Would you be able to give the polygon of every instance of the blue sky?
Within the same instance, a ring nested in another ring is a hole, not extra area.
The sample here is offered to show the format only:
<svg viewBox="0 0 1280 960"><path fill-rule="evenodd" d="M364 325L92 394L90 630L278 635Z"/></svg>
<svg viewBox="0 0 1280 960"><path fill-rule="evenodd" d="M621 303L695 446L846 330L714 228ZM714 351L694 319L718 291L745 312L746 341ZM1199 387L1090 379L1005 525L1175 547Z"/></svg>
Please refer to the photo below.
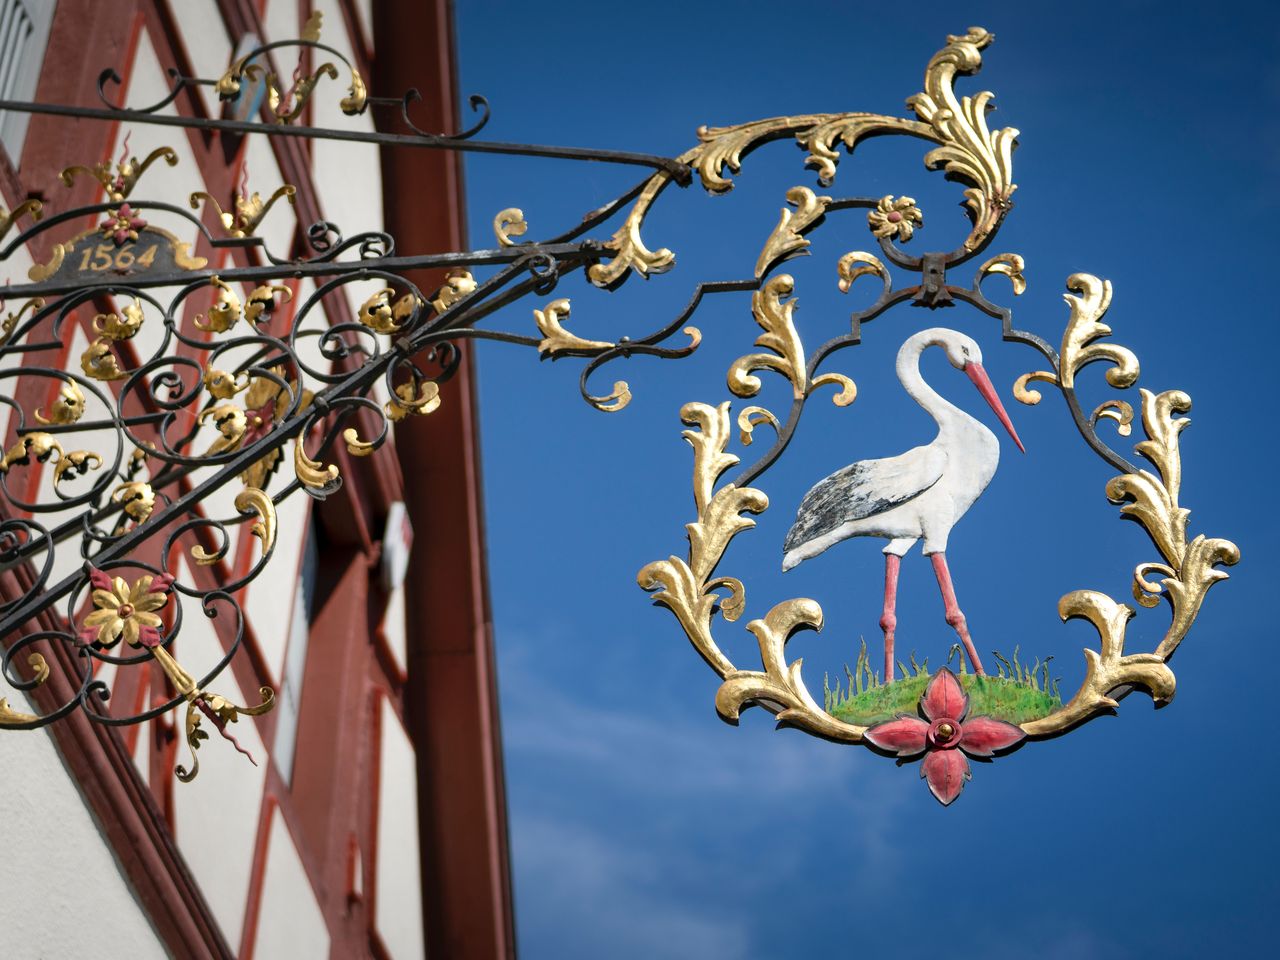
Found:
<svg viewBox="0 0 1280 960"><path fill-rule="evenodd" d="M1064 278L1081 270L1112 280L1114 340L1138 352L1144 387L1188 391L1194 424L1182 437L1190 531L1236 540L1245 559L1211 595L1175 661L1177 699L1158 713L1142 693L1073 734L980 766L957 804L941 809L907 765L774 727L758 709L731 728L713 710L717 682L665 610L652 607L634 580L643 563L685 550L690 458L676 415L682 402L727 400L723 372L757 335L745 293L711 300L694 320L706 337L696 356L676 363L639 358L605 369L594 386L627 378L636 397L624 412L604 416L577 397L578 360L542 363L522 348L489 346L479 356L486 497L521 956L530 960L841 955L1126 958L1243 955L1273 943L1276 770L1268 676L1275 617L1273 388L1277 335L1275 295L1280 34L1272 6L1244 4L522 4L466 0L457 6L463 92L488 95L494 112L486 137L676 154L693 144L695 128L791 113L860 110L900 114L944 36L978 23L996 33L980 75L959 88L996 92L992 125L1018 127L1015 207L991 251L1023 254L1030 288L1016 300L999 277L986 285L993 300L1014 305L1016 323L1057 342L1065 325ZM789 596L821 600L828 626L793 642L811 689L853 657L859 636L879 651L880 544L853 540L783 576L779 545L805 488L853 459L893 455L932 438L932 425L902 394L891 372L893 352L913 330L944 323L976 336L1028 453L1005 447L998 477L953 534L948 558L979 649L1053 656L1066 692L1078 686L1093 628L1057 621L1057 597L1087 586L1127 600L1132 567L1157 555L1138 526L1119 522L1102 489L1114 471L1085 448L1056 396L1033 408L1012 402L1010 383L1038 361L1027 347L1000 344L997 324L963 307L939 313L900 307L866 327L862 344L831 363L859 383L859 399L844 411L815 402L785 458L759 481L774 504L721 565L748 583L748 620ZM644 228L647 242L677 251L674 271L606 294L572 278L555 291L573 300L572 331L606 340L659 328L682 307L698 280L747 277L790 185L817 186L800 153L783 141L749 156L730 196L669 190ZM638 179L634 169L471 155L466 172L473 244L487 246L497 210L522 206L535 236L555 235ZM959 188L924 170L920 142L875 140L843 159L830 196L908 194L920 200L926 223L908 250L950 249L965 232ZM785 266L796 278L797 324L810 347L846 328L852 300L835 291L835 259L871 243L859 213L829 217L808 257ZM939 662L952 640L928 565L916 552L904 559L898 646ZM946 394L995 425L969 386L938 358L923 371ZM1169 623L1165 606L1138 614L1128 633L1132 649L1151 649ZM742 624L717 626L738 665L759 668ZM512 307L489 325L531 333L537 301ZM1095 366L1081 376L1086 405L1117 396ZM760 398L780 411L787 387L776 377Z"/></svg>

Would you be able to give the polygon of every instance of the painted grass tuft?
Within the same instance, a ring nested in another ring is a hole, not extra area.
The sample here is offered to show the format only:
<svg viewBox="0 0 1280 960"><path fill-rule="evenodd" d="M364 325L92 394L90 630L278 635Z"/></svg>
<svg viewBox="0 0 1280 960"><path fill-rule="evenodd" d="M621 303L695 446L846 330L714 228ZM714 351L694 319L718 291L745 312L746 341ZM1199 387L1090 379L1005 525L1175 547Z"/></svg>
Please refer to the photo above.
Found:
<svg viewBox="0 0 1280 960"><path fill-rule="evenodd" d="M1017 646L1011 661L997 653L998 675L979 676L966 672L962 657L958 678L970 699L968 715L987 715L1014 723L1020 723L1046 716L1061 706L1057 680L1050 680L1047 657L1043 663L1037 658L1033 668L1020 664ZM824 675L824 707L839 720L860 725L869 725L890 719L900 714L917 715L919 700L930 678L927 660L918 665L912 653L910 670L899 662L902 678L883 684L878 674L870 669L864 639L853 671L845 665L848 686L838 681L833 689Z"/></svg>

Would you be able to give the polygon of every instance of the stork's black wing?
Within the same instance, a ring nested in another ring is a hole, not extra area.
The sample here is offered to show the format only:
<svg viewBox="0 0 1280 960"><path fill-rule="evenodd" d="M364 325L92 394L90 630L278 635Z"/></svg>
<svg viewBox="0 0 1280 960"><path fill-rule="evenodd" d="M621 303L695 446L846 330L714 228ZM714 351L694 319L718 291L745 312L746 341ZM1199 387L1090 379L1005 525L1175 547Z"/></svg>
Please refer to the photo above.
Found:
<svg viewBox="0 0 1280 960"><path fill-rule="evenodd" d="M829 533L847 522L873 516L913 499L936 484L942 475L947 459L944 450L932 444L915 448L896 457L856 462L839 470L815 484L803 498L797 512L797 519L787 535L783 549L785 553L804 543Z"/></svg>

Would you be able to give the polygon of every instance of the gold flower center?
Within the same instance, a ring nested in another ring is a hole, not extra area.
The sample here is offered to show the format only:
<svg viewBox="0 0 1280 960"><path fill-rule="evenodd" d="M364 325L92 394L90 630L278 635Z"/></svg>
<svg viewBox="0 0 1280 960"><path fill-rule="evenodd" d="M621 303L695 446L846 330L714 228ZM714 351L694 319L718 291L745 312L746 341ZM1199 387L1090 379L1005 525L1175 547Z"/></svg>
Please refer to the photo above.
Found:
<svg viewBox="0 0 1280 960"><path fill-rule="evenodd" d="M950 740L955 734L955 729L952 724L944 722L937 727L937 736L939 740L946 741Z"/></svg>
<svg viewBox="0 0 1280 960"><path fill-rule="evenodd" d="M135 612L132 604L128 603L122 603L117 609L117 613L120 617L125 618L132 616Z"/></svg>

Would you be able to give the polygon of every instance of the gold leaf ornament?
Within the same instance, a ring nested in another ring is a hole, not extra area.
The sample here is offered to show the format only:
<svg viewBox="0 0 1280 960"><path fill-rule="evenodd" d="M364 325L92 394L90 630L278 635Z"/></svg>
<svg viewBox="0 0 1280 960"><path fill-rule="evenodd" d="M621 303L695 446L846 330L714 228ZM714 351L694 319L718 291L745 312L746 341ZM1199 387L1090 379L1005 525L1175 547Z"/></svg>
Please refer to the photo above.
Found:
<svg viewBox="0 0 1280 960"><path fill-rule="evenodd" d="M43 424L70 425L80 420L85 410L85 396L75 381L67 380L62 383L56 400L47 414L40 409L34 410L34 419Z"/></svg>
<svg viewBox="0 0 1280 960"><path fill-rule="evenodd" d="M65 452L58 460L54 470L53 479L55 488L69 475L81 476L91 469L96 470L100 468L103 462L101 456L95 452L83 450Z"/></svg>
<svg viewBox="0 0 1280 960"><path fill-rule="evenodd" d="M206 409L199 414L198 421L201 425L210 420L217 433L216 437L204 454L207 457L217 456L239 447L248 428L248 416L245 410L233 403L224 402Z"/></svg>
<svg viewBox="0 0 1280 960"><path fill-rule="evenodd" d="M872 275L880 277L887 291L891 281L889 273L883 262L871 253L856 251L852 251L843 255L837 263L838 287L842 293L847 293L858 278L865 275Z"/></svg>
<svg viewBox="0 0 1280 960"><path fill-rule="evenodd" d="M113 381L125 378L128 374L120 368L118 359L111 350L110 341L104 338L98 338L81 355L80 363L82 371L93 379L101 381Z"/></svg>
<svg viewBox="0 0 1280 960"><path fill-rule="evenodd" d="M113 172L111 163L107 161L96 164L91 168L81 165L70 166L60 172L59 177L66 187L71 187L80 174L85 174L98 182L104 190L109 202L120 203L129 197L141 176L155 161L163 159L169 167L177 166L178 157L174 150L168 147L158 147L140 162L136 156L119 160Z"/></svg>
<svg viewBox="0 0 1280 960"><path fill-rule="evenodd" d="M912 238L915 228L923 225L923 216L914 199L910 197L895 198L891 195L886 195L879 200L876 208L868 212L868 224L874 236L883 239L894 238L901 242L907 242Z"/></svg>
<svg viewBox="0 0 1280 960"><path fill-rule="evenodd" d="M762 382L752 372L761 369L771 369L790 379L795 397L804 395L807 385L804 349L794 325L793 315L797 300L782 300L794 290L794 278L787 274L781 274L766 282L763 288L752 294L752 312L757 324L765 331L755 340L755 345L767 349L771 353L753 353L739 358L731 364L727 376L728 388L738 397L753 397L761 390Z"/></svg>
<svg viewBox="0 0 1280 960"><path fill-rule="evenodd" d="M233 238L252 237L267 214L277 201L284 199L292 206L296 201L296 186L285 184L277 188L265 202L257 191L246 196L238 193L233 197L232 210L224 211L215 197L204 191L193 192L188 199L191 209L198 209L202 200L212 208L227 236Z"/></svg>
<svg viewBox="0 0 1280 960"><path fill-rule="evenodd" d="M471 273L466 270L459 269L451 271L447 274L445 284L438 290L435 299L431 300L431 305L437 314L443 314L454 305L472 294L478 286Z"/></svg>
<svg viewBox="0 0 1280 960"><path fill-rule="evenodd" d="M979 268L978 275L979 282L992 274L1001 274L1009 278L1015 296L1019 296L1026 291L1027 283L1023 272L1025 267L1024 257L1016 254L1004 253L992 257L983 263Z"/></svg>
<svg viewBox="0 0 1280 960"><path fill-rule="evenodd" d="M390 335L400 331L405 323L424 305L423 301L410 290L391 303L397 292L390 288L384 288L371 296L363 303L358 311L358 318L362 324L377 333Z"/></svg>
<svg viewBox="0 0 1280 960"><path fill-rule="evenodd" d="M497 242L502 247L514 246L515 242L512 237L524 236L529 228L521 209L512 207L502 210L494 217L493 228Z"/></svg>
<svg viewBox="0 0 1280 960"><path fill-rule="evenodd" d="M261 285L252 290L247 299L244 309L245 319L250 323L255 325L268 319L275 309L277 305L275 297L279 293L283 298L283 303L288 303L292 298L292 289L286 285L277 284L275 285Z"/></svg>
<svg viewBox="0 0 1280 960"><path fill-rule="evenodd" d="M118 313L100 313L95 316L93 326L100 336L113 341L119 341L131 339L141 330L145 317L139 298L134 298L133 302L127 305Z"/></svg>
<svg viewBox="0 0 1280 960"><path fill-rule="evenodd" d="M232 288L215 275L210 277L210 282L219 292L214 304L209 308L207 322L203 314L197 314L193 322L196 328L204 332L223 333L231 329L240 320L242 308L240 301Z"/></svg>
<svg viewBox="0 0 1280 960"><path fill-rule="evenodd" d="M4 346L9 341L22 317L27 312L35 313L45 306L45 299L37 297L27 301L15 312L9 311L0 321L0 346ZM0 229L0 238L2 238L4 231ZM4 301L0 298L0 308Z"/></svg>
<svg viewBox="0 0 1280 960"><path fill-rule="evenodd" d="M305 451L301 438L295 442L294 451L294 463L295 475L304 486L310 489L323 489L329 486L339 478L340 472L338 467L332 464L326 465L310 458Z"/></svg>
<svg viewBox="0 0 1280 960"><path fill-rule="evenodd" d="M789 188L786 194L787 203L796 208L794 212L786 207L782 209L779 221L762 250L755 267L755 276L760 279L774 266L792 257L806 253L811 242L802 235L821 221L832 198L827 196L818 196L811 189L801 186Z"/></svg>
<svg viewBox="0 0 1280 960"><path fill-rule="evenodd" d="M540 355L554 357L567 351L582 351L587 352L608 349L616 345L610 342L585 339L569 332L563 327L562 322L570 316L571 309L570 302L566 297L551 302L542 310L535 309L533 313L537 328L544 335L538 346Z"/></svg>
<svg viewBox="0 0 1280 960"><path fill-rule="evenodd" d="M392 421L401 421L411 415L426 415L435 411L440 405L439 385L433 381L423 380L416 388L412 381L401 384L395 388L393 397L385 403L385 412Z"/></svg>
<svg viewBox="0 0 1280 960"><path fill-rule="evenodd" d="M156 497L150 485L142 481L133 481L117 486L111 496L112 501L121 505L125 514L137 523L141 523L149 519L154 509Z"/></svg>
<svg viewBox="0 0 1280 960"><path fill-rule="evenodd" d="M15 465L29 465L32 458L41 463L46 462L56 454L59 459L63 456L63 448L52 435L44 432L33 432L22 435L10 449L0 459L0 473L6 473Z"/></svg>
<svg viewBox="0 0 1280 960"><path fill-rule="evenodd" d="M13 209L7 212L0 208L0 241L12 229L21 216L29 215L33 222L38 222L42 216L42 203L35 199L26 199Z"/></svg>
<svg viewBox="0 0 1280 960"><path fill-rule="evenodd" d="M249 383L247 376L243 374L239 376L217 368L206 367L203 382L210 395L216 400L229 400L238 393L248 389Z"/></svg>

